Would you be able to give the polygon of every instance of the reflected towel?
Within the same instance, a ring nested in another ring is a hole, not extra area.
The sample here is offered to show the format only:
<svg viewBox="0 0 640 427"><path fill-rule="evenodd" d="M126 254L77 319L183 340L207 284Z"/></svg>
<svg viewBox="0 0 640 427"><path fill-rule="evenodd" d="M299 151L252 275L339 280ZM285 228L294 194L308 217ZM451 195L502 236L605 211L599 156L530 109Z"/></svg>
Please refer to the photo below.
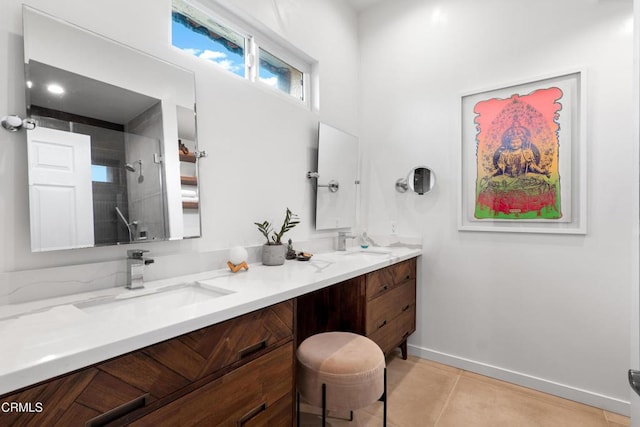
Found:
<svg viewBox="0 0 640 427"><path fill-rule="evenodd" d="M181 192L182 197L197 197L197 192L194 190L188 190L182 189Z"/></svg>
<svg viewBox="0 0 640 427"><path fill-rule="evenodd" d="M199 202L199 198L197 197L187 197L183 196L182 199L183 202Z"/></svg>

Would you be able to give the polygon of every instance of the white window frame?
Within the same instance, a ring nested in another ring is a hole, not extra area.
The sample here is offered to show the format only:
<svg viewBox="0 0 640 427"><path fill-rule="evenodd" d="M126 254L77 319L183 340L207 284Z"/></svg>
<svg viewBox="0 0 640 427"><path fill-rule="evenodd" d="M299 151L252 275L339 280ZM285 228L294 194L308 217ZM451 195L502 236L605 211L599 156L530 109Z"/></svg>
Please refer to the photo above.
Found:
<svg viewBox="0 0 640 427"><path fill-rule="evenodd" d="M245 37L245 79L266 89L310 108L318 103L312 101L312 82L317 82L317 62L299 49L256 20L251 20L240 17L240 11L234 10L233 3L210 0L172 0L172 10L174 1L182 2L194 8L218 24ZM303 73L302 87L303 100L260 81L258 76L259 70L259 48L267 51L277 58ZM228 73L238 77L232 71Z"/></svg>

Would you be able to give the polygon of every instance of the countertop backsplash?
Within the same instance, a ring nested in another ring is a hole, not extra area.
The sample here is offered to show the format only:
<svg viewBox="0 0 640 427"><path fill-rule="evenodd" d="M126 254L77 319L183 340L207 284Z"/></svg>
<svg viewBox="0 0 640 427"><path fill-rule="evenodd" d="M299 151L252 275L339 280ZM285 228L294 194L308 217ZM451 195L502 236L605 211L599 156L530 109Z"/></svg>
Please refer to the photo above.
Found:
<svg viewBox="0 0 640 427"><path fill-rule="evenodd" d="M124 286L126 281L126 261L123 250L123 258L119 260L39 269L0 273L0 305L16 304L95 290ZM164 255L154 255L151 251L148 255L156 261L147 267L145 273L145 280L149 281L225 268L229 257L229 248L208 252L188 252ZM326 237L293 243L294 250L314 253L320 253L335 250L337 237ZM419 247L421 243L420 238L392 236L380 236L369 236L380 246L391 246ZM246 247L248 254L248 264L260 262L261 245ZM356 245L355 239L349 239L347 243L349 247Z"/></svg>

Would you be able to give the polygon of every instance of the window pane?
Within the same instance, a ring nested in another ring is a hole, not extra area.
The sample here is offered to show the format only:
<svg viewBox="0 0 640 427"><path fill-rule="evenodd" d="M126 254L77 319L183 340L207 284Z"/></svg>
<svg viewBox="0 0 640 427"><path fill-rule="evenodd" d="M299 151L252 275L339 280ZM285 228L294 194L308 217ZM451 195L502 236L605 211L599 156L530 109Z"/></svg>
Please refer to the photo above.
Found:
<svg viewBox="0 0 640 427"><path fill-rule="evenodd" d="M263 49L259 49L259 79L263 82L293 96L298 99L303 100L303 73L292 66L281 60Z"/></svg>
<svg viewBox="0 0 640 427"><path fill-rule="evenodd" d="M113 175L113 171L111 167L104 165L100 165L92 164L92 182L102 182L107 183L114 182Z"/></svg>
<svg viewBox="0 0 640 427"><path fill-rule="evenodd" d="M172 44L176 47L186 51L198 57L211 61L240 76L245 78L245 40L243 36L214 22L210 18L189 16L173 9L172 14ZM197 15L196 11L190 11L189 15Z"/></svg>

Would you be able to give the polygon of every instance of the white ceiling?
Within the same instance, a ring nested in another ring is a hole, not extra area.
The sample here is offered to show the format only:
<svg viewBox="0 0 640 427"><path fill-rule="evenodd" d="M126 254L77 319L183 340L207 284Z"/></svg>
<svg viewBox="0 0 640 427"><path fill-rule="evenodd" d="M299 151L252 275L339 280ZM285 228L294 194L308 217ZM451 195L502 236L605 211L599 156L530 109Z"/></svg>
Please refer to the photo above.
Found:
<svg viewBox="0 0 640 427"><path fill-rule="evenodd" d="M357 11L362 11L370 7L383 1L385 0L345 0Z"/></svg>

